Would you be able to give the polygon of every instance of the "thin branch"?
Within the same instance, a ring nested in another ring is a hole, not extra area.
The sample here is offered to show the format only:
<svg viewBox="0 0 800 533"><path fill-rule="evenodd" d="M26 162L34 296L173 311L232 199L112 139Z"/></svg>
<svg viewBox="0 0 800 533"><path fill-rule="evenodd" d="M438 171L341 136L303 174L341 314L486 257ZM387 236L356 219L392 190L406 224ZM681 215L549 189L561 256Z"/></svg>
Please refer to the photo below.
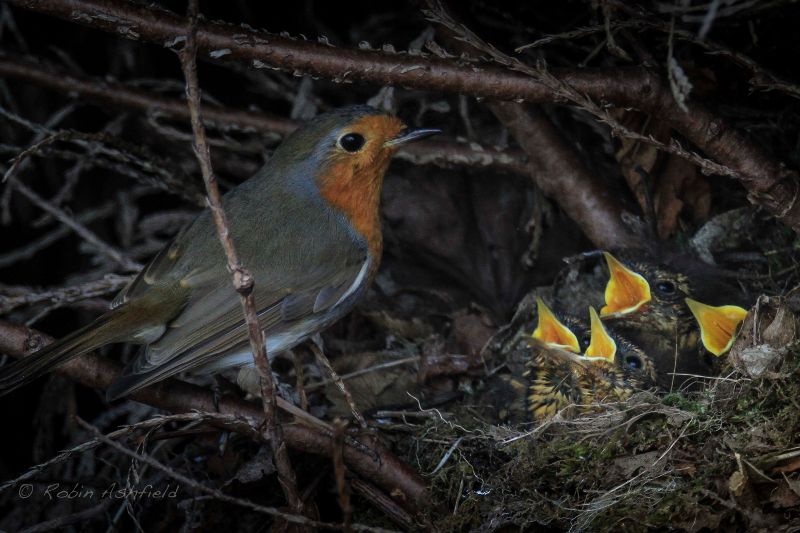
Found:
<svg viewBox="0 0 800 533"><path fill-rule="evenodd" d="M70 234L70 228L59 224L51 231L37 238L33 239L19 248L0 254L0 269L35 256L37 253ZM108 202L96 208L89 210L75 217L80 224L86 225L96 220L108 217L116 213L117 209L115 203Z"/></svg>
<svg viewBox="0 0 800 533"><path fill-rule="evenodd" d="M198 51L209 59L244 62L255 68L273 68L323 77L341 83L363 82L384 85L399 85L419 89L452 91L495 99L542 101L552 100L551 90L526 75L509 71L498 66L436 58L416 53L385 52L366 48L348 49L260 31L245 25L234 25L215 21L198 24ZM156 6L132 3L119 0L10 0L9 3L135 40L155 43L170 49L184 42L188 24L184 17ZM626 92L651 85L653 79L641 69L616 69L605 71L606 76L614 76L602 89L611 101L624 96ZM576 69L562 70L563 77L580 86L599 88L597 74Z"/></svg>
<svg viewBox="0 0 800 533"><path fill-rule="evenodd" d="M96 505L81 511L47 520L26 528L19 530L19 533L42 533L61 530L67 530L69 525L80 524L82 528L87 526L90 521L97 518L106 516L108 507L115 501L111 499L108 499Z"/></svg>
<svg viewBox="0 0 800 533"><path fill-rule="evenodd" d="M221 196L212 167L209 148L201 116L200 92L196 66L196 48L197 24L199 15L198 0L189 0L189 24L185 45L180 54L181 64L186 82L187 98L194 137L194 148L206 187L208 204L227 262L227 266L233 277L233 284L240 297L254 361L260 377L262 401L267 432L277 468L279 480L289 504L296 513L302 514L303 504L296 487L296 479L283 438L282 429L277 420L276 389L268 357L264 335L258 320L254 292L254 277L241 262L235 248L222 202Z"/></svg>
<svg viewBox="0 0 800 533"><path fill-rule="evenodd" d="M45 66L4 53L0 53L0 76L21 79L66 94L73 94L119 108L136 110L170 119L189 120L189 113L185 101L175 98L168 98L105 79L74 75L50 65ZM489 167L508 172L520 173L524 171L526 156L521 151L512 149L500 151L473 143L469 144L437 140L410 144L399 151L396 158L419 165ZM203 112L204 124L222 131L236 130L285 136L298 127L295 121L255 111L206 106Z"/></svg>
<svg viewBox="0 0 800 533"><path fill-rule="evenodd" d="M43 303L60 306L79 301L119 291L130 281L131 277L109 274L102 279L86 282L76 286L62 287L39 292L27 287L22 287L13 288L17 294L7 296L0 293L0 315L5 314L18 307ZM9 292L9 287L0 287L0 292Z"/></svg>
<svg viewBox="0 0 800 533"><path fill-rule="evenodd" d="M392 500L414 515L430 502L425 485L418 475L377 441L366 443L349 438L343 451L345 462L350 470L370 480L391 496ZM226 395L216 402L213 393L201 387L173 379L169 379L132 393L130 399L167 411L178 413L197 411L233 416L237 419L252 420L251 426L258 427L263 421L263 409L256 404ZM312 426L303 421L312 417L279 397L278 407L299 417L297 423L283 425L285 443L298 451L331 457L333 446L333 432L320 430L328 424L321 422ZM122 367L120 363L93 353L78 357L60 366L56 371L86 386L97 389L106 389L118 376ZM35 330L0 320L0 352L15 357L21 357L31 354L52 341L49 337ZM210 423L238 432L245 431L240 427L233 427L211 420Z"/></svg>
<svg viewBox="0 0 800 533"><path fill-rule="evenodd" d="M351 393L350 393L343 380L335 370L320 346L316 341L308 342L309 347L314 354L317 362L325 371L344 397L354 418L362 429L367 429L367 423L364 417L361 413L356 405Z"/></svg>
<svg viewBox="0 0 800 533"><path fill-rule="evenodd" d="M343 457L344 442L346 434L347 422L337 418L333 423L335 428L333 458L334 471L340 508L343 515L343 530L347 532L351 530L352 516L353 511L350 500L350 488L346 479L346 468Z"/></svg>
<svg viewBox="0 0 800 533"><path fill-rule="evenodd" d="M667 33L674 33L675 38L684 40L704 49L711 54L726 57L741 67L749 71L753 76L749 81L752 86L766 90L777 90L795 98L800 98L800 86L789 81L774 73L747 55L734 50L719 42L709 40L693 31L671 28L671 24L665 23L652 16L652 19L645 19L641 17L642 12L647 12L641 4L634 7L628 2L617 0L606 0L609 4L631 16L633 20L615 24L616 27L648 28Z"/></svg>
<svg viewBox="0 0 800 533"><path fill-rule="evenodd" d="M617 196L607 194L605 187L585 166L573 149L563 138L544 114L522 103L492 101L486 105L511 133L529 157L528 174L545 195L555 200L567 215L572 218L592 242L600 248L615 250L643 248L642 240L624 223L622 205ZM486 52L502 58L502 54L482 41L468 29L451 18L440 3L431 1L428 5L436 10L435 21L439 22L438 30L456 51L465 53Z"/></svg>
<svg viewBox="0 0 800 533"><path fill-rule="evenodd" d="M563 92L525 73L511 71L507 67L411 54L395 53L364 49L343 49L262 32L246 27L208 21L198 27L198 50L212 58L247 62L255 68L269 67L328 78L340 82L362 82L404 86L418 89L451 91L489 98L535 102L565 102ZM688 102L686 113L677 111L671 94L657 74L644 68L617 68L550 71L550 75L561 84L595 101L635 108L660 117L718 164L733 170L747 189L750 201L763 207L796 231L800 231L800 186L797 172L789 169L741 133L695 102ZM137 40L152 42L169 48L185 41L187 21L179 15L147 5L111 0L9 0L9 3Z"/></svg>
<svg viewBox="0 0 800 533"><path fill-rule="evenodd" d="M190 202L201 205L203 197L197 184L187 179L180 169L136 146L104 133L85 133L72 130L56 130L29 121L0 107L0 115L38 134L39 139L31 145L18 153L12 160L12 165L8 172L15 173L21 169L28 157L40 155L57 143L64 142L73 144L85 150L88 154L72 154L58 150L53 150L49 153L67 159L76 159L82 164L108 168L120 174L178 195Z"/></svg>
<svg viewBox="0 0 800 533"><path fill-rule="evenodd" d="M144 463L162 472L171 478L197 491L205 494L217 500L249 509L261 513L280 518L294 524L325 529L340 530L344 528L340 525L311 520L303 516L283 512L276 508L257 504L248 500L233 497L222 492L217 489L211 488L187 476L178 472L150 456L135 452L103 434L95 427L76 416L77 423L92 434L96 440L139 462ZM363 531L385 532L385 529L353 524L351 529Z"/></svg>
<svg viewBox="0 0 800 533"><path fill-rule="evenodd" d="M543 112L524 105L510 102L493 102L488 104L492 112L509 130L526 152L539 163L540 168L532 168L529 174L545 195L554 198L559 205L576 223L596 246L612 250L642 248L642 240L624 223L622 205L615 196L608 193L604 186L583 164L571 146L566 142Z"/></svg>
<svg viewBox="0 0 800 533"><path fill-rule="evenodd" d="M101 239L93 232L63 210L51 204L21 182L11 178L16 167L13 165L5 174L4 179L10 179L9 185L22 194L34 204L52 216L71 229L100 252L113 260L128 271L136 271L141 269L143 265L130 259L121 251Z"/></svg>
<svg viewBox="0 0 800 533"><path fill-rule="evenodd" d="M613 117L606 108L594 101L590 95L579 90L556 76L542 65L534 67L528 65L516 58L505 54L483 40L468 28L454 19L444 8L440 0L428 0L429 9L426 13L429 19L444 27L458 39L476 51L486 55L494 61L512 70L522 72L546 86L556 95L590 113L610 128L613 134L652 145L663 151L684 157L701 167L708 174L719 174L737 178L741 175L735 170L683 149L675 142L669 144L663 143L650 136L646 136L630 130ZM681 109L688 112L685 104Z"/></svg>
<svg viewBox="0 0 800 533"><path fill-rule="evenodd" d="M252 420L227 414L193 412L169 415L159 415L134 424L127 425L106 435L109 438L115 439L131 435L136 431L157 429L171 422L201 422L235 428L235 432L257 438L261 435ZM91 440L82 443L60 452L49 460L31 467L17 477L0 484L0 493L16 486L24 481L31 479L51 466L65 461L77 454L84 453L95 448L101 443L97 440Z"/></svg>

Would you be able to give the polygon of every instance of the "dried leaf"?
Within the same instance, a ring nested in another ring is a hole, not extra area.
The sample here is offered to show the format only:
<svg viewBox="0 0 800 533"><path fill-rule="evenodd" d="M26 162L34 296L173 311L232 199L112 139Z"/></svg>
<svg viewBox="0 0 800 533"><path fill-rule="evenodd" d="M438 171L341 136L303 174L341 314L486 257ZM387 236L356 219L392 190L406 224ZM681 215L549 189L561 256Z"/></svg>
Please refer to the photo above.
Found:
<svg viewBox="0 0 800 533"><path fill-rule="evenodd" d="M800 486L793 487L792 483L796 485L800 485L800 482L787 480L780 484L770 495L769 501L778 508L791 508L800 505L800 496L798 492L800 490Z"/></svg>
<svg viewBox="0 0 800 533"><path fill-rule="evenodd" d="M732 495L739 497L743 495L745 490L747 486L747 479L745 475L742 471L735 471L730 477L728 483L728 488Z"/></svg>
<svg viewBox="0 0 800 533"><path fill-rule="evenodd" d="M709 185L696 166L680 157L662 153L652 145L623 137L619 150L614 154L620 164L622 174L645 214L651 210L648 198L651 194L658 233L661 238L668 238L678 229L681 214L687 213L693 223L701 222L708 217L711 201ZM662 142L670 142L671 130L661 121L655 122L642 115L630 112L623 112L618 118L627 128ZM644 176L649 176L649 184L645 182Z"/></svg>
<svg viewBox="0 0 800 533"><path fill-rule="evenodd" d="M272 458L272 454L268 447L262 446L256 455L241 465L233 476L226 482L224 486L228 486L235 481L242 483L254 483L275 472L275 467Z"/></svg>
<svg viewBox="0 0 800 533"><path fill-rule="evenodd" d="M740 328L740 332L730 352L730 359L737 368L751 377L760 377L777 368L790 347L798 341L798 329L797 318L783 299L762 297L756 305L753 312L749 313Z"/></svg>

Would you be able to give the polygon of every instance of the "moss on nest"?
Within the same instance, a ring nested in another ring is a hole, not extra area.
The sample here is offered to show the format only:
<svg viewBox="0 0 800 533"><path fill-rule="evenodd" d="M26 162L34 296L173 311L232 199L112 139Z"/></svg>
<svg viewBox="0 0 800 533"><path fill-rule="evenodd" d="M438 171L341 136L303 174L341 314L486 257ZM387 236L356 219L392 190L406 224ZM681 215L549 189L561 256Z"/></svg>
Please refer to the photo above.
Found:
<svg viewBox="0 0 800 533"><path fill-rule="evenodd" d="M429 478L435 506L447 511L436 514L435 529L443 531L486 531L540 528L556 530L633 531L645 529L695 531L721 528L745 530L759 529L780 530L800 523L800 367L796 351L770 379L751 380L736 373L710 382L697 392L674 392L664 395L643 392L622 403L606 406L594 413L570 419L561 416L542 425L496 426L482 416L478 408L468 403L449 412L429 411L430 416L414 428L414 439L400 439L399 450Z"/></svg>

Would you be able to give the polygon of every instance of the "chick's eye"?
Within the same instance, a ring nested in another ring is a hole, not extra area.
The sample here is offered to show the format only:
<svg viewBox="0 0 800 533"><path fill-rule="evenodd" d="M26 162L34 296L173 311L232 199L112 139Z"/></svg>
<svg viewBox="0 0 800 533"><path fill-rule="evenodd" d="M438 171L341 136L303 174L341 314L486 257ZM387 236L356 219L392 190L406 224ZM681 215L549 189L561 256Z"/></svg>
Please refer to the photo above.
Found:
<svg viewBox="0 0 800 533"><path fill-rule="evenodd" d="M628 368L635 370L642 369L642 363L641 359L637 356L626 356L625 363Z"/></svg>
<svg viewBox="0 0 800 533"><path fill-rule="evenodd" d="M662 280L656 283L656 288L658 292L664 295L673 295L676 291L676 287L674 283L670 281Z"/></svg>
<svg viewBox="0 0 800 533"><path fill-rule="evenodd" d="M344 135L339 139L338 143L346 152L354 153L358 151L362 148L365 143L365 138L361 135L357 133L349 133Z"/></svg>
<svg viewBox="0 0 800 533"><path fill-rule="evenodd" d="M585 350L589 346L591 342L591 338L589 334L585 334L581 339L580 343L581 347Z"/></svg>

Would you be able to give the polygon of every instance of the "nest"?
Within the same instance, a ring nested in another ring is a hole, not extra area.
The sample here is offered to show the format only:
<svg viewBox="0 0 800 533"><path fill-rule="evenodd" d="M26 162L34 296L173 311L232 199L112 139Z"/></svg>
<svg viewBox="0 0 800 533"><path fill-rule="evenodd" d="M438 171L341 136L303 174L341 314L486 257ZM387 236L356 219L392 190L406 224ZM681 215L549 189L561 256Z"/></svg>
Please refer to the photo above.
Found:
<svg viewBox="0 0 800 533"><path fill-rule="evenodd" d="M513 426L495 425L480 414L474 405L446 411L430 410L422 423L405 423L413 438L397 439L404 455L431 483L435 507L445 510L434 525L440 531L487 531L523 529L546 526L557 530L634 531L645 529L695 531L721 529L762 529L776 531L800 520L800 411L796 402L800 394L800 366L795 350L769 379L751 379L738 372L707 381L701 391L660 394L642 392L621 403L600 406L593 412L572 418L565 412L544 423Z"/></svg>

